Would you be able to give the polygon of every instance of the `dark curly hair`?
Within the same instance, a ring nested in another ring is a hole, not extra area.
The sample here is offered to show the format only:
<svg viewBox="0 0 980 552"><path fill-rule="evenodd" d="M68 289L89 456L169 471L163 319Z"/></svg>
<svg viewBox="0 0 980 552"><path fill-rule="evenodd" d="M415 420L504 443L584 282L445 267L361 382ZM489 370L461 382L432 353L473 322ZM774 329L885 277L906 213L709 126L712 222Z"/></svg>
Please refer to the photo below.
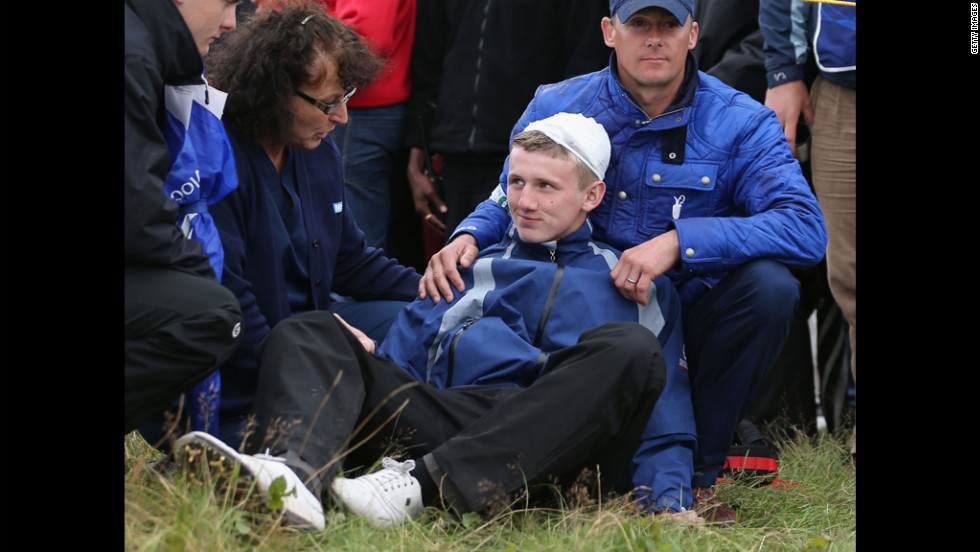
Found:
<svg viewBox="0 0 980 552"><path fill-rule="evenodd" d="M325 52L337 62L342 85L346 91L355 86L363 88L380 73L384 61L372 52L366 41L337 18L325 14L319 5L305 1L286 2L280 9L266 11L254 16L212 47L206 58L206 75L213 86L228 93L222 119L228 126L252 140L279 140L292 124L292 113L287 106L301 84L317 85L326 78L326 74L311 74L315 57Z"/></svg>

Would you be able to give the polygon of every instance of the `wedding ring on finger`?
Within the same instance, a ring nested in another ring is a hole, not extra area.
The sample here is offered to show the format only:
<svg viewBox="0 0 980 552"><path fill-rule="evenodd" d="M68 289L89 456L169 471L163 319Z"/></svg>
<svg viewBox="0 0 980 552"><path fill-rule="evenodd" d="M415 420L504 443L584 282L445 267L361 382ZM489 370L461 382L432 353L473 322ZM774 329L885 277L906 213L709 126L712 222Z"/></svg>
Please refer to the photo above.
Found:
<svg viewBox="0 0 980 552"><path fill-rule="evenodd" d="M427 222L433 217L433 215L430 211L424 218L424 221Z"/></svg>
<svg viewBox="0 0 980 552"><path fill-rule="evenodd" d="M627 278L626 281L632 284L637 284L637 280L632 280L634 279Z"/></svg>

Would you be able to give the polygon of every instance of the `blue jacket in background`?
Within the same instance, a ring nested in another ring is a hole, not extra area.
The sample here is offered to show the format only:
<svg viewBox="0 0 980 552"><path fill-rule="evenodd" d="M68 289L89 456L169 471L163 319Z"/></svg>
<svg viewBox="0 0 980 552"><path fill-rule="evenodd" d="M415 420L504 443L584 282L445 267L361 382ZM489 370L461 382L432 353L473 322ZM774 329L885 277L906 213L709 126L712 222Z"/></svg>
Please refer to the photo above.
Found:
<svg viewBox="0 0 980 552"><path fill-rule="evenodd" d="M765 43L767 81L770 88L784 83L804 79L803 67L812 52L820 75L834 83L849 88L856 88L856 7L824 3L801 2L796 0L760 0L759 24Z"/></svg>
<svg viewBox="0 0 980 552"><path fill-rule="evenodd" d="M270 178L278 179L271 161L260 145L241 137L232 129L226 127L234 151L239 183L237 189L211 208L224 247L225 259L222 283L238 296L244 319L244 332L241 345L231 359L221 368L222 380L221 419L247 415L250 411L257 384L256 349L274 325L293 314L281 250L287 245L276 231L277 205L267 183ZM407 268L384 256L382 251L368 246L350 211L344 204L344 182L341 176L340 154L332 140L325 140L314 150L290 148L289 154L295 164L297 192L300 196L308 248L308 282L313 309L329 309L331 291L357 300L390 299L409 301L416 297L420 275L413 269Z"/></svg>
<svg viewBox="0 0 980 552"><path fill-rule="evenodd" d="M593 118L605 128L611 141L611 158L605 177L607 191L601 204L589 215L595 227L595 238L624 251L676 227L680 243L681 268L668 271L686 309L735 268L752 259L769 258L796 269L813 266L823 258L828 238L821 209L788 145L775 113L746 95L697 70L695 58L689 52L685 80L674 104L658 117L650 118L636 105L615 74L616 58L612 53L610 67L554 84L541 86L513 130L512 137L532 122L560 112L574 112ZM473 234L481 248L501 240L510 219L506 209L506 175L508 171L506 162L498 188L454 231Z"/></svg>
<svg viewBox="0 0 980 552"><path fill-rule="evenodd" d="M631 321L641 323L657 336L667 364L667 384L656 404L631 467L632 487L643 487L640 495L660 508L689 508L696 438L689 380L684 359L679 297L669 280L662 276L653 282L646 308L623 298L608 275L621 252L592 239L592 225L587 221L580 229L558 240L541 244L522 243L512 225L503 241L484 249L471 267L460 271L467 290L453 302L417 300L399 314L377 353L388 357L419 380L441 388L474 385L530 385L537 377L552 351L575 344L583 331L613 321Z"/></svg>

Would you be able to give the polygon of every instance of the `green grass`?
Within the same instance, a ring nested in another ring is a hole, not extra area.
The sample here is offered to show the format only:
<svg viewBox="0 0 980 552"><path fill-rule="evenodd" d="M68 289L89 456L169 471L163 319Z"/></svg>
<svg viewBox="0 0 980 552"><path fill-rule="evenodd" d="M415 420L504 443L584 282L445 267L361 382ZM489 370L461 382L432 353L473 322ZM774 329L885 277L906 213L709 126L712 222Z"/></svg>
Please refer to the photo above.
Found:
<svg viewBox="0 0 980 552"><path fill-rule="evenodd" d="M377 529L333 506L326 510L327 528L320 532L303 532L281 524L278 515L263 509L256 511L253 502L235 501L225 492L212 486L191 483L182 473L154 471L146 463L161 456L135 433L126 436L125 511L125 550L209 551L280 550L424 551L440 552L469 551L706 551L840 551L856 549L856 484L854 471L848 469L848 448L843 439L836 436L796 437L779 443L780 478L797 484L774 486L752 486L747 482L723 482L718 497L741 510L741 522L733 527L718 527L641 515L624 498L583 506L546 509L515 506L485 523L473 514L462 519L430 507L421 519L390 530Z"/></svg>

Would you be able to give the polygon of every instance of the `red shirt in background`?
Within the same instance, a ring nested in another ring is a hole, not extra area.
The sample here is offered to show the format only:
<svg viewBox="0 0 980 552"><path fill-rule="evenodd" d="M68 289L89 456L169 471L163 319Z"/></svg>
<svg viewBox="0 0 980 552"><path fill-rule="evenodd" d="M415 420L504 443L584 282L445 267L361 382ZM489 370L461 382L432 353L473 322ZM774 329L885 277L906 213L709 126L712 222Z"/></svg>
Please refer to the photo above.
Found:
<svg viewBox="0 0 980 552"><path fill-rule="evenodd" d="M327 13L346 22L368 42L374 52L386 60L386 66L379 77L364 89L359 89L347 105L352 108L376 107L401 103L408 98L411 87L410 60L415 30L416 0L316 0L327 8Z"/></svg>

